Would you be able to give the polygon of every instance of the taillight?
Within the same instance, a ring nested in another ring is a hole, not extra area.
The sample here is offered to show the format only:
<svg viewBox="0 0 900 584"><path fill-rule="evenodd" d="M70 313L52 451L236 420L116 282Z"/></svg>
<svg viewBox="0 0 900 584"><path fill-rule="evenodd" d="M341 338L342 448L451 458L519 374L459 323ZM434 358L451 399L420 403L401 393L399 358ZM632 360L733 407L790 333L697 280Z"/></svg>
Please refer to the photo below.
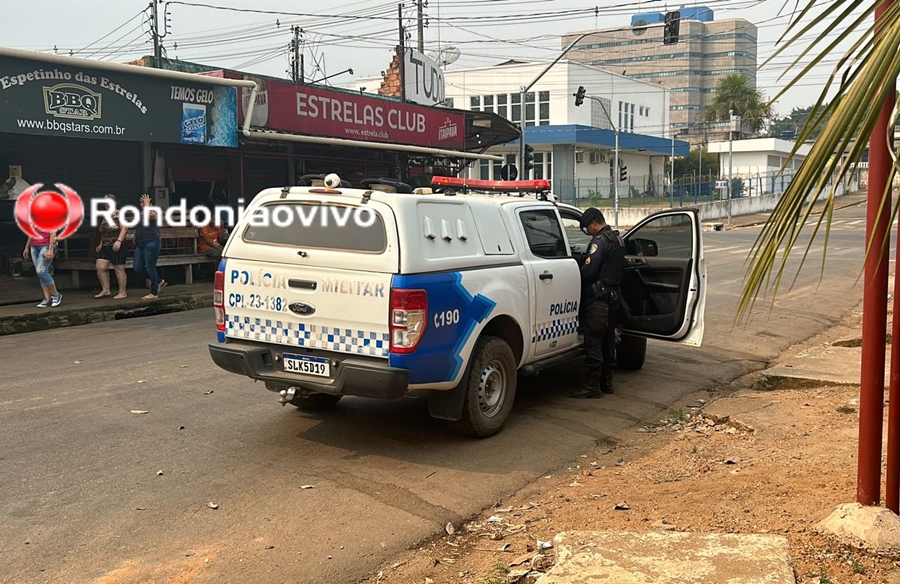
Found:
<svg viewBox="0 0 900 584"><path fill-rule="evenodd" d="M390 295L390 310L391 352L403 354L411 353L415 350L425 331L427 320L427 294L425 290L392 289Z"/></svg>
<svg viewBox="0 0 900 584"><path fill-rule="evenodd" d="M213 304L215 313L217 330L224 332L225 328L224 290L224 271L220 271L215 272L213 299Z"/></svg>

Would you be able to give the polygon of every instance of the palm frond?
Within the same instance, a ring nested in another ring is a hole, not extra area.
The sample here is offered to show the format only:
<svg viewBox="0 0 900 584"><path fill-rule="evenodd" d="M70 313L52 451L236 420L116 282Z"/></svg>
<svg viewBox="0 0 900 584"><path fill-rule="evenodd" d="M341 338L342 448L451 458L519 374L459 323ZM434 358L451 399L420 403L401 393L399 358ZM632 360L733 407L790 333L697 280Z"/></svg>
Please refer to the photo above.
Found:
<svg viewBox="0 0 900 584"><path fill-rule="evenodd" d="M797 271L798 275L823 224L826 238L819 278L824 274L826 253L837 190L860 161L879 118L884 101L895 94L895 83L900 71L900 4L893 4L872 25L880 27L879 34L857 39L836 65L801 130L791 153L792 158L820 124L821 132L754 243L742 293L735 319L735 324L749 315L761 290L774 284L771 311L783 278L790 254L820 197L825 193L825 207L815 225ZM838 0L826 9L826 15L838 15L793 63L798 63L818 45L827 43L826 47L789 82L776 98L781 96L841 44L845 44L881 2L854 0ZM815 2L810 0L783 36L797 30L790 40L776 51L769 60L782 53L796 43L824 18L803 26L799 22L808 15ZM837 96L824 106L827 95L841 70L845 70L837 88ZM867 257L877 244L873 233L867 244ZM890 189L890 180L883 196L880 212L884 211ZM837 38L828 44L826 37L837 31ZM881 247L883 254L890 239L889 233ZM861 7L865 7L862 16L851 14ZM888 130L893 137L893 118ZM896 217L899 205L890 210ZM895 158L892 171L896 172L898 163ZM779 248L783 248L779 262Z"/></svg>

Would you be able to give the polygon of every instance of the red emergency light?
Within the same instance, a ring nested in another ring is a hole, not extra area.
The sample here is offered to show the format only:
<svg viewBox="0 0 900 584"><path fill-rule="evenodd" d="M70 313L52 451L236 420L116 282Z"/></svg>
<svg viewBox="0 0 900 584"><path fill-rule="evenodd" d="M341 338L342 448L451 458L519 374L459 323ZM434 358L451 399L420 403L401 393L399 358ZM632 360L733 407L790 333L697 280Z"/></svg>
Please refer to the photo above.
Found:
<svg viewBox="0 0 900 584"><path fill-rule="evenodd" d="M511 181L483 180L452 177L436 176L432 180L432 186L439 187L449 187L468 188L478 190L500 191L509 192L532 191L543 191L550 190L551 186L549 180L531 180Z"/></svg>

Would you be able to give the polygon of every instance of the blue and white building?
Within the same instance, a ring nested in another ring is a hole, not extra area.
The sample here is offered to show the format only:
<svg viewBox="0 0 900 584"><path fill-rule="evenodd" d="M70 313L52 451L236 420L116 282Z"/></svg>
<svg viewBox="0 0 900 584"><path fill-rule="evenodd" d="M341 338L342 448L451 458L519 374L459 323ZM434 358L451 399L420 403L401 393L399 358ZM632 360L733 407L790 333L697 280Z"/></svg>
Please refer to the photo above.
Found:
<svg viewBox="0 0 900 584"><path fill-rule="evenodd" d="M621 174L613 165L617 128L619 133L619 157L626 168L627 180L618 182L619 196L658 196L666 194L666 163L673 156L686 156L689 151L689 144L669 134L670 92L657 83L638 80L583 64L562 60L551 68L526 94L524 106L526 143L534 147L534 170L529 178L544 178L552 182L554 192L566 201L608 198L612 193L612 180ZM453 70L452 66L444 70L446 105L456 108L492 112L519 123L523 105L520 101L520 88L531 83L547 66L546 62L509 62L494 66ZM505 163L516 164L522 179L517 142L489 148L488 153L504 156L505 162L481 160L471 164L463 174L471 178L501 180L501 169ZM357 79L351 87L357 89L378 87L381 78ZM581 106L576 106L574 95L580 86L584 86L587 96Z"/></svg>

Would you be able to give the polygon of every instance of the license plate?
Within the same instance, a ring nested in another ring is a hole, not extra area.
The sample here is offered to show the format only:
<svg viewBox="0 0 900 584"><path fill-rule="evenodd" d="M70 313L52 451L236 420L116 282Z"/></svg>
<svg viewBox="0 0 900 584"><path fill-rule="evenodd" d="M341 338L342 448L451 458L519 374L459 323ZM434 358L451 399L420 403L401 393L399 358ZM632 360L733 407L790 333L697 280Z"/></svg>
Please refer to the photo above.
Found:
<svg viewBox="0 0 900 584"><path fill-rule="evenodd" d="M305 374L326 377L330 376L330 363L328 359L311 357L291 354L283 354L284 370L287 372Z"/></svg>

